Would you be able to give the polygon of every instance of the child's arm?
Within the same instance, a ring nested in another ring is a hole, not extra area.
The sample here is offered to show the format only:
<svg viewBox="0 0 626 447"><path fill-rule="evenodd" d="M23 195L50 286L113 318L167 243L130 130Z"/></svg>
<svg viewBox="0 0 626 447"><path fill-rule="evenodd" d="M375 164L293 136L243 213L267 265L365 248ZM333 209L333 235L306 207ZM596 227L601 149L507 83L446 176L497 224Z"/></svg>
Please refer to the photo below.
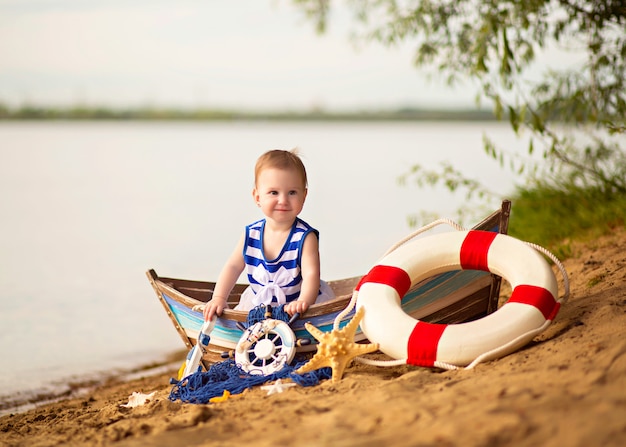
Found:
<svg viewBox="0 0 626 447"><path fill-rule="evenodd" d="M302 282L300 295L297 300L287 304L284 309L288 314L292 315L298 312L302 314L315 302L318 296L320 287L320 268L319 245L317 237L314 233L309 233L304 240L302 251L301 266Z"/></svg>
<svg viewBox="0 0 626 447"><path fill-rule="evenodd" d="M205 321L209 321L215 314L220 315L227 306L227 299L238 279L245 267L243 252L244 236L242 235L236 247L223 267L221 272L218 278L212 298L206 305L203 312Z"/></svg>

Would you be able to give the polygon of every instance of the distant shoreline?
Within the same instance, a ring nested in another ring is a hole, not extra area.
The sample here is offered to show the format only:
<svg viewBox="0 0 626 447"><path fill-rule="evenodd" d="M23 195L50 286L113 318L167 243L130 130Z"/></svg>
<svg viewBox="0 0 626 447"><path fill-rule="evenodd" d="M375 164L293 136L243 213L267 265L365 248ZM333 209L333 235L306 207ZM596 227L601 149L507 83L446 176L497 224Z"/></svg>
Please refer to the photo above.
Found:
<svg viewBox="0 0 626 447"><path fill-rule="evenodd" d="M336 112L316 110L308 111L296 111L260 112L208 109L143 108L135 108L121 109L101 107L84 107L76 106L59 108L30 105L14 108L9 108L0 104L0 121L38 121L61 120L89 121L98 120L131 121L135 120L162 121L324 121L332 122L353 121L493 121L497 120L491 111L482 109L431 109L401 108L394 110Z"/></svg>

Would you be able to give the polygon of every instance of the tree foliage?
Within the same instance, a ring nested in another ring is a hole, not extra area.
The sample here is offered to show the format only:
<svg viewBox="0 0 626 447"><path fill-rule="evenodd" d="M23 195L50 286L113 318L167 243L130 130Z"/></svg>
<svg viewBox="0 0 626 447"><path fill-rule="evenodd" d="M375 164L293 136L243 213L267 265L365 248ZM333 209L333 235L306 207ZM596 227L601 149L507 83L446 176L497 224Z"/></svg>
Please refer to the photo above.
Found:
<svg viewBox="0 0 626 447"><path fill-rule="evenodd" d="M618 0L347 0L346 4L355 13L354 28L360 38L390 45L400 43L413 45L415 66L422 68L433 68L452 85L462 82L473 82L479 86L478 103L490 102L497 118L508 119L513 132L529 132L528 154L511 154L498 148L486 136L485 152L535 182L559 187L594 188L609 196L626 194L626 152L624 147L626 107L626 2ZM318 31L324 32L331 12L331 0L294 0L316 24ZM569 51L580 62L566 66L548 66L543 73L537 74L537 59L541 54L554 49ZM430 182L460 184L448 165L440 172L430 171ZM412 171L416 176L425 172L419 166ZM476 192L482 190L468 180Z"/></svg>

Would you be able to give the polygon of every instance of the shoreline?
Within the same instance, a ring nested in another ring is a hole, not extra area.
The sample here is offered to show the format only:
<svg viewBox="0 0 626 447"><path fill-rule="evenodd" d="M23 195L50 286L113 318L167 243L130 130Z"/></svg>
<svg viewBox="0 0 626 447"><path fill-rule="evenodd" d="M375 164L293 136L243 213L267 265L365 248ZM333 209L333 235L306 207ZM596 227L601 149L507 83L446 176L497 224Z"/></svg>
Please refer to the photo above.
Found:
<svg viewBox="0 0 626 447"><path fill-rule="evenodd" d="M83 397L98 388L116 383L127 383L142 377L154 377L172 370L177 371L187 354L186 350L178 350L163 355L160 361L146 363L125 369L115 368L83 375L83 379L75 376L57 380L33 389L17 391L16 393L2 395L0 403L0 417L12 414L21 414L46 405Z"/></svg>
<svg viewBox="0 0 626 447"><path fill-rule="evenodd" d="M443 370L402 365L384 368L352 362L339 382L325 381L310 387L294 386L281 393L270 394L258 386L211 404L188 404L168 399L173 388L168 379L176 374L179 364L171 363L158 374L150 376L140 370L128 383L117 380L102 384L81 397L65 399L24 412L0 417L0 445L8 447L40 447L57 445L135 447L168 447L182 443L200 447L253 445L257 447L292 446L372 447L382 445L398 447L430 446L445 447L519 447L601 446L620 447L626 444L626 257L626 228L618 228L615 232L584 243L571 242L573 256L563 262L570 279L570 296L550 326L525 346L505 357L479 364L473 369ZM143 405L132 408L124 407L133 392L155 394ZM563 291L563 279L558 277L560 296Z"/></svg>
<svg viewBox="0 0 626 447"><path fill-rule="evenodd" d="M53 107L42 104L9 108L0 103L0 122L35 121L56 121L60 120L81 121L153 121L229 122L246 121L293 122L327 121L331 122L424 121L500 121L490 109L471 107L433 108L409 107L400 107L376 109L342 110L292 110L288 109L276 111L194 108L160 108L150 107L120 108L109 108L102 106L86 107L77 105L62 107Z"/></svg>

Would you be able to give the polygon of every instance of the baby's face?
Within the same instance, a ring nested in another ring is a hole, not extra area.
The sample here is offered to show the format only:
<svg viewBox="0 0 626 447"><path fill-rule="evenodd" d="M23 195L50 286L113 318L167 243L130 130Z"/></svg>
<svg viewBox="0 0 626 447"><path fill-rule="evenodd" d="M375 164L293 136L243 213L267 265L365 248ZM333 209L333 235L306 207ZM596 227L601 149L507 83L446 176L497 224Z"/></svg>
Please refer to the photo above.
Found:
<svg viewBox="0 0 626 447"><path fill-rule="evenodd" d="M294 170L288 170L273 168L267 168L260 172L257 179L256 187L253 192L253 198L260 208L266 217L280 223L291 224L302 210L307 194L307 190L300 174Z"/></svg>

